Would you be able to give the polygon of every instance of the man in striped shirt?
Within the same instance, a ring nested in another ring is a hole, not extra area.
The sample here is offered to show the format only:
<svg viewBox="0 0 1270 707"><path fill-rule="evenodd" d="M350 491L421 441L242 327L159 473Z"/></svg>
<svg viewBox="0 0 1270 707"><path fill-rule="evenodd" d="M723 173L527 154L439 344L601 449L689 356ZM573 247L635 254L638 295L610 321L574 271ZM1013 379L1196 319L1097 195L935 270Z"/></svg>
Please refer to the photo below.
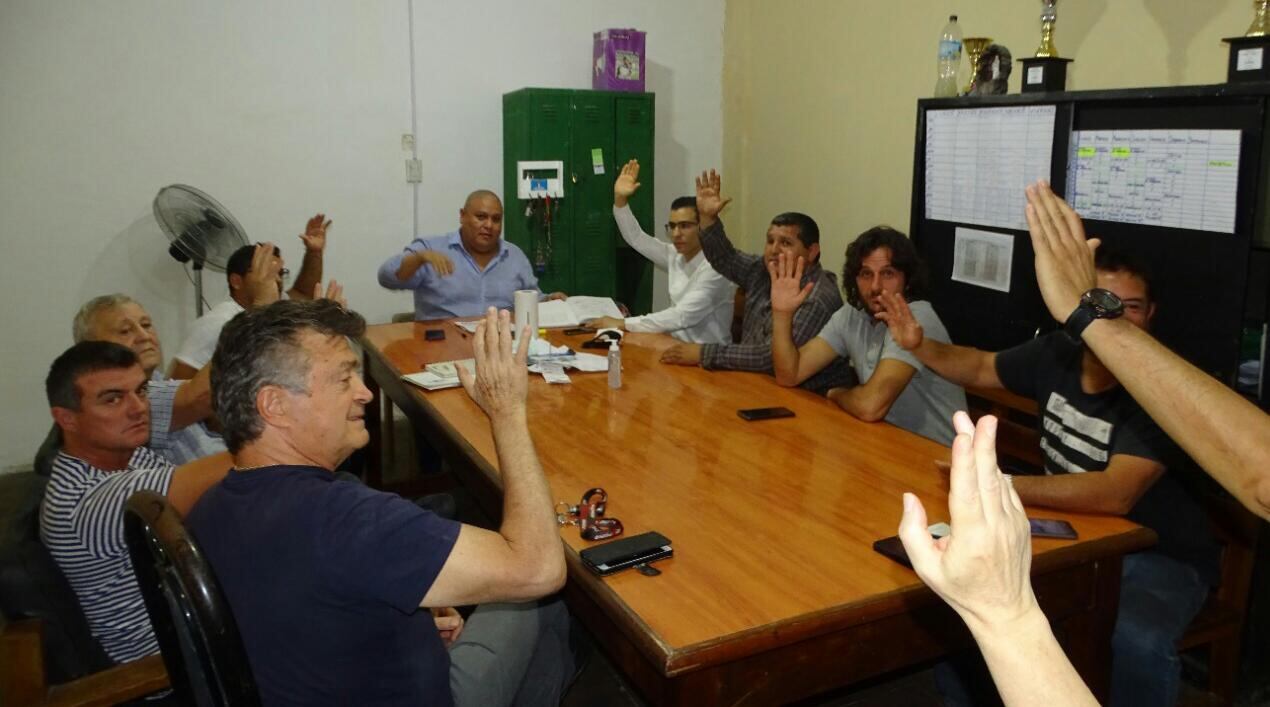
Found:
<svg viewBox="0 0 1270 707"><path fill-rule="evenodd" d="M46 380L46 391L53 418L63 437L62 447L55 460L41 511L41 538L76 593L92 633L112 660L123 663L156 652L158 648L127 553L123 531L123 511L126 500L134 491L146 489L165 494L179 512L186 514L205 489L223 477L231 464L226 452L177 467L144 446L150 435L150 404L147 397L148 377L137 355L130 349L112 342L90 341L74 345L53 362Z"/></svg>

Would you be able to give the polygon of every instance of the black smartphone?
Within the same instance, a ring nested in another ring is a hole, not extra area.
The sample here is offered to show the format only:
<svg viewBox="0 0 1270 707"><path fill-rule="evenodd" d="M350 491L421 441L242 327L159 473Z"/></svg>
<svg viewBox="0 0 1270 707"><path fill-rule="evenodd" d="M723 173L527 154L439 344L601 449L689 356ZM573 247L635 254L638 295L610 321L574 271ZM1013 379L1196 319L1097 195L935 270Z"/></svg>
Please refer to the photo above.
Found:
<svg viewBox="0 0 1270 707"><path fill-rule="evenodd" d="M430 341L439 341L445 339L445 333L443 329L429 329L425 331L425 340Z"/></svg>
<svg viewBox="0 0 1270 707"><path fill-rule="evenodd" d="M596 330L593 328L583 327L564 328L563 334L569 336L584 334L594 334Z"/></svg>
<svg viewBox="0 0 1270 707"><path fill-rule="evenodd" d="M670 539L656 532L647 532L641 534L620 539L580 551L580 556L585 566L597 575L606 576L624 569L674 556Z"/></svg>
<svg viewBox="0 0 1270 707"><path fill-rule="evenodd" d="M899 536L892 536L875 541L872 546L875 551L907 567L912 568L911 564Z"/></svg>
<svg viewBox="0 0 1270 707"><path fill-rule="evenodd" d="M1069 539L1077 539L1077 533L1069 522L1056 519L1029 518L1030 532L1033 537Z"/></svg>
<svg viewBox="0 0 1270 707"><path fill-rule="evenodd" d="M787 408L781 407L770 407L767 408L743 409L738 411L738 415L743 419L749 421L755 421L794 417L795 413Z"/></svg>

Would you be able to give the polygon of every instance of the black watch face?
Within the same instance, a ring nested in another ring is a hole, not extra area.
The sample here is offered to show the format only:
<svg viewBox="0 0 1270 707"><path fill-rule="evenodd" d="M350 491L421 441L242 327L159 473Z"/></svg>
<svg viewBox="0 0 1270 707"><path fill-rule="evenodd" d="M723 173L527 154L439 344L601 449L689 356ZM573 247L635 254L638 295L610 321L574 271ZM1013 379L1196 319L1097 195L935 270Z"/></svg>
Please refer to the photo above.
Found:
<svg viewBox="0 0 1270 707"><path fill-rule="evenodd" d="M1117 312L1123 308L1123 303L1119 297L1113 293L1105 289L1099 288L1095 288L1086 292L1082 299L1095 308L1098 313L1112 313Z"/></svg>

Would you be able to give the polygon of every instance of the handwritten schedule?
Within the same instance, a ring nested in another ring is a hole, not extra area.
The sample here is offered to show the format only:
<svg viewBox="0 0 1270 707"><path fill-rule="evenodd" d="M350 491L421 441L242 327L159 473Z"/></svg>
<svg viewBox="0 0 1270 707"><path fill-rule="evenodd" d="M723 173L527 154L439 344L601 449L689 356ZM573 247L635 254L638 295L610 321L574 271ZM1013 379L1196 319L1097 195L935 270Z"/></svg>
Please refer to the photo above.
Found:
<svg viewBox="0 0 1270 707"><path fill-rule="evenodd" d="M1228 233L1234 233L1240 150L1240 130L1106 130L1072 132L1066 194L1074 209L1084 218L1156 226Z"/></svg>
<svg viewBox="0 0 1270 707"><path fill-rule="evenodd" d="M925 196L925 218L1022 230L1027 228L1024 208L1026 204L1025 187L1036 180L1050 178L1055 116L1055 105L932 110L926 113Z"/></svg>

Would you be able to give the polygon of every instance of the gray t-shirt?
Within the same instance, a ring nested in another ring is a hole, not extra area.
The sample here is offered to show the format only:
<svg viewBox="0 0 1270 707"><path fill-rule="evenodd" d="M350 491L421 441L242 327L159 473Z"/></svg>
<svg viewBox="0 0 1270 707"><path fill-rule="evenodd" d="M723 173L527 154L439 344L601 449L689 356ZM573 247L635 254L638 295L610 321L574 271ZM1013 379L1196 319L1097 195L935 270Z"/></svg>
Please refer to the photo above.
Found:
<svg viewBox="0 0 1270 707"><path fill-rule="evenodd" d="M950 444L954 436L951 419L954 411L966 409L966 398L963 389L927 369L909 352L901 348L890 335L887 326L870 315L849 305L845 305L835 313L818 335L839 355L849 359L862 385L870 379L882 359L894 359L915 368L914 376L892 405L885 419L889 423L944 444ZM949 344L948 333L928 301L916 301L909 304L914 317L923 328L925 337Z"/></svg>

